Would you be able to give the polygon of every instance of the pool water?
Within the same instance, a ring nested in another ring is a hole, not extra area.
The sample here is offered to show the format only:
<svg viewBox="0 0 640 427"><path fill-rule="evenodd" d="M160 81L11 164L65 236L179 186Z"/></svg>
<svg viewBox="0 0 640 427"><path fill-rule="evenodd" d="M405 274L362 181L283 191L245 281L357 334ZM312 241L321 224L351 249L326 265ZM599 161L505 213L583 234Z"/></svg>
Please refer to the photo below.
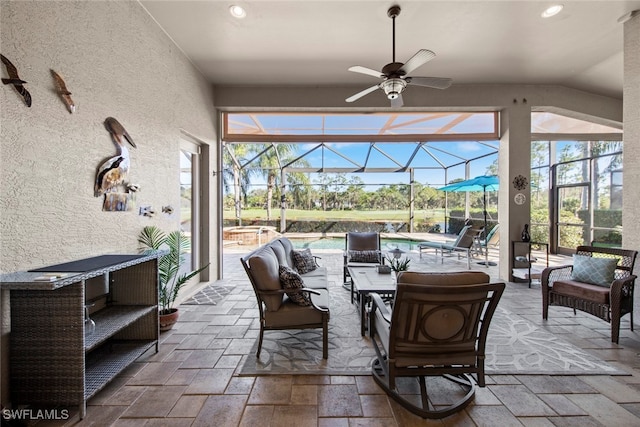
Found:
<svg viewBox="0 0 640 427"><path fill-rule="evenodd" d="M326 237L328 238L310 239L290 239L295 249L302 249L306 248L315 249L333 249L344 250L345 246L345 237ZM389 238L381 238L381 247L383 251L393 250L393 249L397 248L405 252L413 250L417 250L417 244L420 242L407 239Z"/></svg>

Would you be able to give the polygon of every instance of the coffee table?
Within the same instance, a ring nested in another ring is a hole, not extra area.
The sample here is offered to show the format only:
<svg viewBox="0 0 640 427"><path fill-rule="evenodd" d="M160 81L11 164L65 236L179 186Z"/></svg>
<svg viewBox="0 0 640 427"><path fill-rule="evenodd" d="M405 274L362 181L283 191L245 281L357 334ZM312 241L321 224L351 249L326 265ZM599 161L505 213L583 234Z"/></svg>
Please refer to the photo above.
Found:
<svg viewBox="0 0 640 427"><path fill-rule="evenodd" d="M348 267L349 271L354 287L354 291L357 295L357 302L360 311L361 335L364 337L367 323L366 320L366 307L369 300L369 293L377 293L386 296L394 296L396 289L395 273L387 274L380 274L374 266L369 267Z"/></svg>

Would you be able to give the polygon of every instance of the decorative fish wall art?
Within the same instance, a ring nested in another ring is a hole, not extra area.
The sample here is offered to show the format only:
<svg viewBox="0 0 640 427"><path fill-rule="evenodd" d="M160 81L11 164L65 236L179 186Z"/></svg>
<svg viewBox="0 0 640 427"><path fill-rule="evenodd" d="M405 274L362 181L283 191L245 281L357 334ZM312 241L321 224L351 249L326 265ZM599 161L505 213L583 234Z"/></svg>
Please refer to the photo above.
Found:
<svg viewBox="0 0 640 427"><path fill-rule="evenodd" d="M4 55L0 54L0 58L2 62L5 65L9 78L1 78L2 83L6 85L11 84L21 96L22 96L27 107L31 107L32 101L31 96L27 89L23 85L27 83L19 77L17 69Z"/></svg>
<svg viewBox="0 0 640 427"><path fill-rule="evenodd" d="M52 76L53 76L58 94L60 95L67 108L70 113L74 113L76 109L75 104L71 97L71 92L68 91L65 83L62 77L55 71L51 69Z"/></svg>

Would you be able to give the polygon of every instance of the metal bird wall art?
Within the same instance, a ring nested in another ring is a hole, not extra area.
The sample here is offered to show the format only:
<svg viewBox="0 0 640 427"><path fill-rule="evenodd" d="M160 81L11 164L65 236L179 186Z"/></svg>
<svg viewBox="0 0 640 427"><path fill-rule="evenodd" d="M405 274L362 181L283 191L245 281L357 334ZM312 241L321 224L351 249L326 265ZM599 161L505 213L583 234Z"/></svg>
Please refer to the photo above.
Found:
<svg viewBox="0 0 640 427"><path fill-rule="evenodd" d="M95 182L94 193L97 198L106 193L118 191L118 186L122 184L127 176L130 165L130 159L129 152L123 140L123 137L134 149L136 146L131 137L121 124L114 117L108 117L104 123L105 127L109 132L118 150L118 154L108 159L99 166Z"/></svg>
<svg viewBox="0 0 640 427"><path fill-rule="evenodd" d="M6 85L9 84L13 85L16 90L23 98L27 106L27 107L31 107L32 102L31 95L23 85L27 83L19 77L17 69L4 55L0 54L1 61L5 64L6 68L9 78L1 78L2 83Z"/></svg>
<svg viewBox="0 0 640 427"><path fill-rule="evenodd" d="M75 104L71 97L71 92L68 91L65 83L61 76L55 71L51 69L52 76L53 76L58 94L60 95L67 108L70 113L74 113L76 109Z"/></svg>

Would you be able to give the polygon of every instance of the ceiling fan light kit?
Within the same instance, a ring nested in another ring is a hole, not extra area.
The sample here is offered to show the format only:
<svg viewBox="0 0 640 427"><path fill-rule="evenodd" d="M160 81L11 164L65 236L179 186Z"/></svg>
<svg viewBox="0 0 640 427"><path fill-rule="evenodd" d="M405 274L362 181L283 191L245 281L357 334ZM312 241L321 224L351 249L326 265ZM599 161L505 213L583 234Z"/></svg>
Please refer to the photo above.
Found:
<svg viewBox="0 0 640 427"><path fill-rule="evenodd" d="M398 98L405 88L408 82L400 78L390 78L381 83L382 88L387 96L388 99L393 100Z"/></svg>
<svg viewBox="0 0 640 427"><path fill-rule="evenodd" d="M392 62L384 66L381 72L362 66L354 66L347 69L350 71L368 75L374 77L383 79L382 82L353 95L345 100L347 102L353 102L368 94L373 92L379 88L383 90L387 97L391 102L391 107L401 107L403 104L402 94L408 85L415 85L439 89L447 89L451 84L452 80L448 78L432 77L411 77L407 75L435 57L435 53L427 49L421 49L409 59L406 63L396 62L395 57L395 18L400 14L401 8L397 4L388 9L387 15L392 19Z"/></svg>

